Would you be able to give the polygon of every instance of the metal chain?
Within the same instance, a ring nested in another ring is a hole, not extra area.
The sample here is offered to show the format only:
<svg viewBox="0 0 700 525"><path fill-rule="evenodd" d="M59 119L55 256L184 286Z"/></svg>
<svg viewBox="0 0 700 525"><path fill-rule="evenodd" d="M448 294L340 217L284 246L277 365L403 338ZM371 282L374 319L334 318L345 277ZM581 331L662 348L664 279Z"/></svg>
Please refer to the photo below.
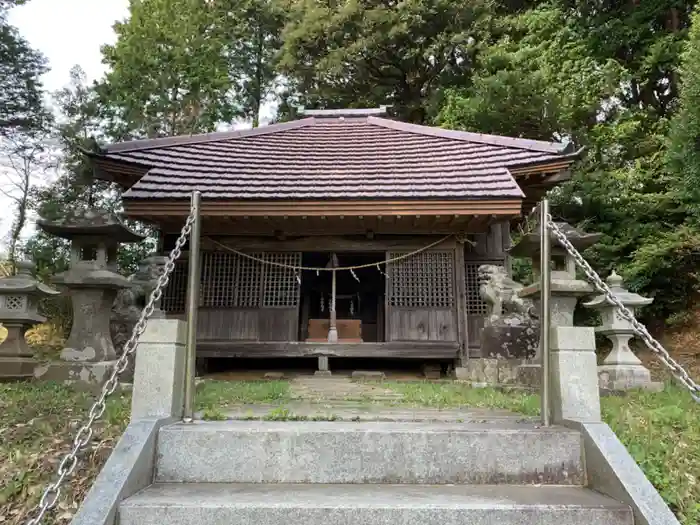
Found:
<svg viewBox="0 0 700 525"><path fill-rule="evenodd" d="M101 417L106 409L106 398L114 392L118 385L118 377L128 367L130 359L136 350L138 341L145 330L147 320L154 312L155 306L162 297L163 291L175 266L175 262L181 255L182 249L190 233L194 219L194 213L192 209L173 248L152 292L150 298L132 332L131 336L125 345L122 354L117 361L110 377L102 387L101 394L89 411L87 421L78 431L73 440L73 446L71 450L63 459L59 465L57 473L57 479L47 487L40 499L39 503L33 510L37 515L28 521L25 525L40 525L42 520L46 513L55 507L61 494L61 484L74 473L79 461L77 456L92 439L94 422Z"/></svg>
<svg viewBox="0 0 700 525"><path fill-rule="evenodd" d="M598 291L603 294L608 302L616 307L619 316L631 323L638 335L645 343L659 358L679 382L689 390L690 394L695 401L700 403L700 385L693 380L682 366L672 358L663 346L657 340L652 337L644 325L637 321L634 315L612 292L610 288L592 268L553 221L551 215L547 216L547 227L562 246L574 259L576 263L584 272L588 278Z"/></svg>

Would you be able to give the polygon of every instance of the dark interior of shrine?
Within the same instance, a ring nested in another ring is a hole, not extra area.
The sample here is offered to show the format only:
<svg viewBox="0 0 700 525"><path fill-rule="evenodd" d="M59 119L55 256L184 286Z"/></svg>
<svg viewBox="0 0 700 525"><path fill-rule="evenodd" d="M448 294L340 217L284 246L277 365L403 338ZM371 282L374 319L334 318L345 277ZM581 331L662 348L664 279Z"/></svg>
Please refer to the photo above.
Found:
<svg viewBox="0 0 700 525"><path fill-rule="evenodd" d="M373 253L336 253L337 267L345 267L371 265L351 271L342 269L336 272L336 316L339 321L347 320L351 326L339 328L339 338L346 336L352 338L354 342L384 342L383 320L385 289L385 266L378 264L385 260L385 252ZM330 316L330 307L332 291L332 271L303 271L301 280L299 341L305 341L311 337L317 339L328 335L317 331L326 329L327 323L314 325L314 320L328 320ZM332 254L327 252L303 253L302 267L330 267Z"/></svg>

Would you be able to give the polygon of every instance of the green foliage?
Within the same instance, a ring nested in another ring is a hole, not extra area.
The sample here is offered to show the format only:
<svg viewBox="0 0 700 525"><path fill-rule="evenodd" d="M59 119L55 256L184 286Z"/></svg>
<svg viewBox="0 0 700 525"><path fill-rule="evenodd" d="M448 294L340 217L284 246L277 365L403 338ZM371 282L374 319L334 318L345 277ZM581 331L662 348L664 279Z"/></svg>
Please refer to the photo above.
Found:
<svg viewBox="0 0 700 525"><path fill-rule="evenodd" d="M94 89L86 85L84 72L76 66L71 72L71 83L54 95L55 104L62 116L58 123L56 133L62 154L61 169L58 177L54 182L35 191L35 207L38 215L48 220L54 220L67 215L82 212L93 207L119 212L121 208L119 189L112 184L94 179L94 167L84 152L94 150L98 141L104 137L98 99ZM27 242L26 253L37 263L37 272L44 277L68 269L69 247L66 241L39 231ZM128 225L137 231L152 236L143 243L121 245L118 255L119 268L124 274L134 273L139 262L155 249L155 241L150 231L142 225L129 220Z"/></svg>
<svg viewBox="0 0 700 525"><path fill-rule="evenodd" d="M559 140L566 138L578 138L581 130L594 121L601 108L601 102L610 96L621 79L621 69L614 61L592 57L586 51L571 23L560 9L547 4L541 7L501 18L496 31L498 38L492 45L483 47L476 60L475 73L469 87L449 90L436 122L449 128L485 130L491 133L547 140Z"/></svg>
<svg viewBox="0 0 700 525"><path fill-rule="evenodd" d="M13 130L25 132L43 128L49 115L44 106L42 98L43 91L40 77L47 69L46 60L40 53L31 48L29 44L7 20L7 13L9 8L26 3L22 0L2 0L0 4L0 138Z"/></svg>
<svg viewBox="0 0 700 525"><path fill-rule="evenodd" d="M223 43L225 55L229 62L229 73L232 84L235 85L235 98L242 117L251 120L253 127L258 127L261 106L273 92L279 74L277 66L278 54L282 44L280 38L286 15L277 0L212 0L211 5Z"/></svg>
<svg viewBox="0 0 700 525"><path fill-rule="evenodd" d="M289 1L289 19L285 28L281 69L293 81L300 102L309 107L376 107L383 104L393 104L395 113L404 120L421 123L431 118L442 91L452 86L468 83L480 34L484 32L492 2L485 0L458 2L451 0L408 0L396 2L374 2L359 0L338 3L313 0Z"/></svg>
<svg viewBox="0 0 700 525"><path fill-rule="evenodd" d="M114 27L118 37L116 44L102 47L104 62L111 68L99 90L113 138L168 136L214 130L219 122L229 122L239 113L234 98L234 86L229 72L230 66L224 37L229 36L218 27L218 2L206 2L202 0L131 0L130 15L126 21L116 23Z"/></svg>
<svg viewBox="0 0 700 525"><path fill-rule="evenodd" d="M693 22L683 54L680 70L680 100L678 112L672 122L669 143L668 165L670 170L680 175L683 185L683 197L694 217L694 223L700 222L700 8L697 8L693 17Z"/></svg>

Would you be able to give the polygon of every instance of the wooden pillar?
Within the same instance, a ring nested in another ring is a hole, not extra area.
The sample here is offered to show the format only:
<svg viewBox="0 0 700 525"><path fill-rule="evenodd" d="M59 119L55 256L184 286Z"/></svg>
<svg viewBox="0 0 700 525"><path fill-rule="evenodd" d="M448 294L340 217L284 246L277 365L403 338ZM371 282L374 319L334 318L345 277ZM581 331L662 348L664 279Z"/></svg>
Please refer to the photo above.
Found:
<svg viewBox="0 0 700 525"><path fill-rule="evenodd" d="M330 319L329 323L328 342L331 343L337 343L338 341L337 325L336 302L336 270L331 271L332 277L332 286L331 299L329 307ZM338 267L338 260L336 254L332 253L329 264L332 269Z"/></svg>
<svg viewBox="0 0 700 525"><path fill-rule="evenodd" d="M328 337L328 343L334 343L338 342L337 324L336 303L336 271L334 270L330 273L332 273L332 286L331 299L329 307L330 317Z"/></svg>
<svg viewBox="0 0 700 525"><path fill-rule="evenodd" d="M465 361L469 358L468 351L468 328L466 314L466 288L465 265L465 247L464 243L458 242L455 248L455 296L457 316L457 335L459 347L459 352L455 366L465 366Z"/></svg>

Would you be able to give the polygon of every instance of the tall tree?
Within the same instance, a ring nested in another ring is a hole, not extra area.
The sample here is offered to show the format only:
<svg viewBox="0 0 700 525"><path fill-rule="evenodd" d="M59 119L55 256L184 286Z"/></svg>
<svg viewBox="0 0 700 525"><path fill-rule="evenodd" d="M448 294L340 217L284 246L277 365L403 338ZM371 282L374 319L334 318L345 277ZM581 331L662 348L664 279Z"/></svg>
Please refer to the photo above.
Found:
<svg viewBox="0 0 700 525"><path fill-rule="evenodd" d="M469 0L465 2L450 0L350 0L346 2L320 2L316 0L292 0L288 8L290 19L284 31L284 46L281 64L284 72L296 81L301 102L308 106L335 107L377 106L383 104L393 104L396 114L405 120L419 123L428 121L435 111L433 106L443 90L451 86L468 84L476 53L488 33L487 27L491 20L489 13L495 4L489 0Z"/></svg>
<svg viewBox="0 0 700 525"><path fill-rule="evenodd" d="M47 70L45 58L32 48L29 44L7 20L8 11L12 7L26 3L25 0L0 0L0 136L16 131L27 131L43 127L47 113L42 102L42 85L39 77Z"/></svg>
<svg viewBox="0 0 700 525"><path fill-rule="evenodd" d="M281 33L285 20L285 14L278 0L212 0L212 8L218 21L217 26L221 32L229 64L231 81L235 86L236 98L242 117L249 119L254 127L259 126L261 109L267 98L273 93L278 75L278 56L281 46Z"/></svg>
<svg viewBox="0 0 700 525"><path fill-rule="evenodd" d="M54 99L59 115L57 133L62 153L61 169L57 178L52 184L39 188L35 192L38 214L46 219L53 220L94 207L119 212L121 208L120 191L114 185L94 178L93 168L83 152L94 149L97 143L104 140L105 132L101 115L98 95L93 87L88 86L82 69L76 66L71 71L71 80L68 86L54 94ZM44 276L66 268L69 255L66 242L43 232L36 232L27 243L26 251L36 261L38 271ZM154 239L150 238L145 242L134 245L123 245L118 255L119 269L125 273L133 272L139 260L154 249ZM128 224L141 232L148 234L149 230L136 223Z"/></svg>
<svg viewBox="0 0 700 525"><path fill-rule="evenodd" d="M672 121L669 145L668 166L671 171L679 175L683 183L683 197L694 217L696 223L700 223L700 5L695 11L692 24L682 57L680 72L680 100L678 113Z"/></svg>
<svg viewBox="0 0 700 525"><path fill-rule="evenodd" d="M179 135L213 130L219 122L229 122L238 114L225 46L216 16L215 2L204 0L131 0L129 18L116 24L117 42L102 48L104 62L111 68L100 88L101 97L111 124L111 134L117 139Z"/></svg>
<svg viewBox="0 0 700 525"><path fill-rule="evenodd" d="M14 215L8 238L8 259L14 268L20 246L22 235L29 220L32 209L32 194L37 183L45 178L46 171L56 167L56 152L47 134L35 132L24 132L15 130L6 134L0 141L0 178L3 182L0 186L0 193L12 202L14 207Z"/></svg>
<svg viewBox="0 0 700 525"><path fill-rule="evenodd" d="M605 103L618 91L624 70L615 62L606 58L591 57L562 10L549 4L500 17L492 33L499 36L490 44L484 46L476 59L476 70L470 86L449 90L436 122L451 128L468 129L506 135L546 140L573 140L579 143L585 142L587 132L604 113Z"/></svg>
<svg viewBox="0 0 700 525"><path fill-rule="evenodd" d="M613 0L592 1L588 0L554 0L553 4L560 7L586 50L588 56L599 59L614 60L626 70L627 76L618 94L618 98L623 107L650 110L661 116L670 116L678 94L678 79L677 68L695 2L685 2L677 0L635 0L622 2Z"/></svg>

